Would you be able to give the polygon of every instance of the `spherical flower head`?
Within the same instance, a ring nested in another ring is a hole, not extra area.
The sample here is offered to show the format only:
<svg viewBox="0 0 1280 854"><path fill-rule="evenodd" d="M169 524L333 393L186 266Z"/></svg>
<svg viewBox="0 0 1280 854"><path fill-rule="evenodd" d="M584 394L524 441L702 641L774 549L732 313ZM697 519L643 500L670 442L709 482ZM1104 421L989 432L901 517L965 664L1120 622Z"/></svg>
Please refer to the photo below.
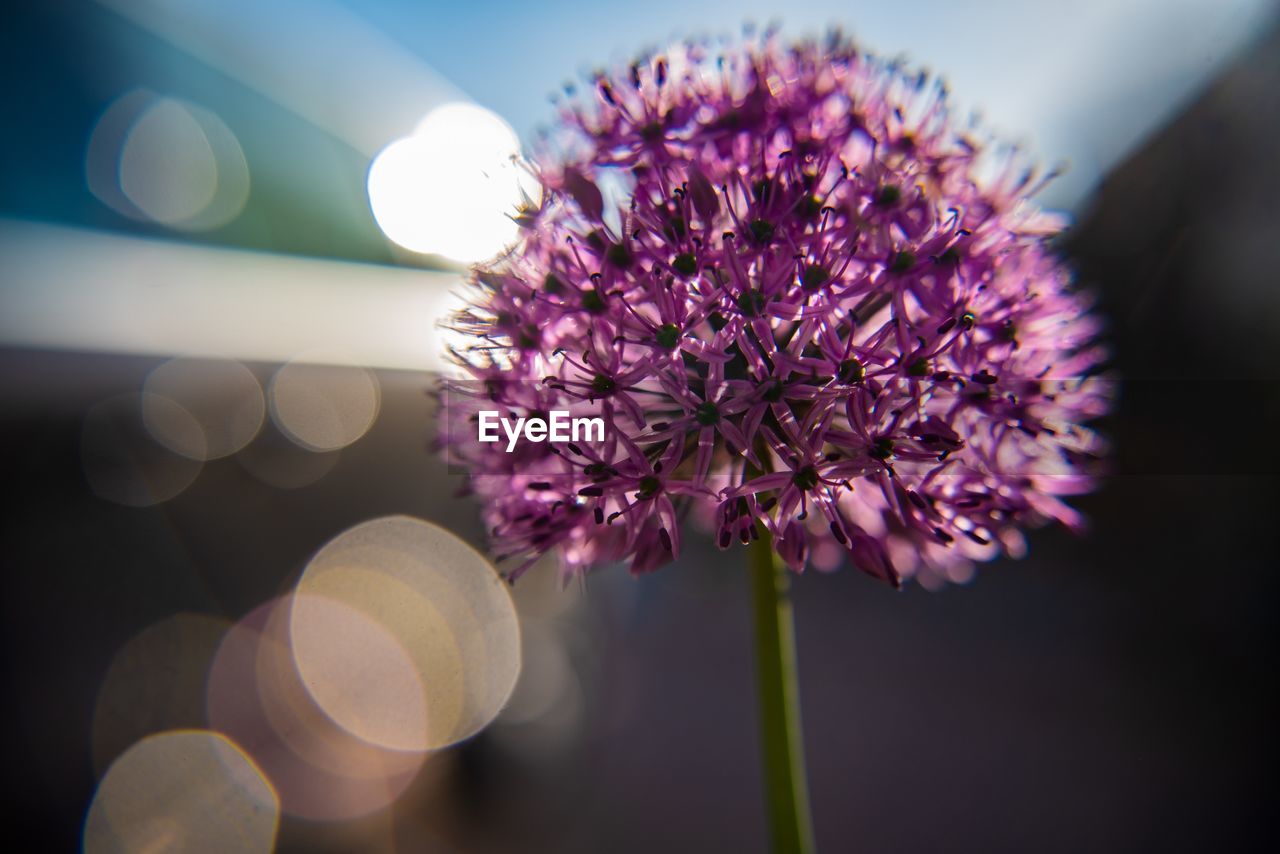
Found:
<svg viewBox="0 0 1280 854"><path fill-rule="evenodd" d="M1107 411L1107 394L1095 375L1104 354L1093 342L1099 326L1047 242L1061 224L1029 201L1041 182L1018 156L951 118L942 84L864 53L839 36L786 47L769 34L718 53L688 43L593 80L590 90L562 105L559 129L533 158L543 196L517 213L523 236L510 252L473 270L474 300L454 325L473 341L453 352L466 377L448 384L446 452L468 468L496 549L517 574L552 549L571 573L602 562L627 561L635 573L655 569L680 553L682 516L702 521L722 550L768 535L790 567L852 565L893 585L913 574L927 583L968 578L974 561L1023 550L1020 528L1054 519L1076 528L1082 521L1061 497L1089 490L1092 480L1081 467L1098 449L1084 422ZM473 421L484 408L518 418L560 410L604 420L602 438L504 448L478 442Z"/></svg>

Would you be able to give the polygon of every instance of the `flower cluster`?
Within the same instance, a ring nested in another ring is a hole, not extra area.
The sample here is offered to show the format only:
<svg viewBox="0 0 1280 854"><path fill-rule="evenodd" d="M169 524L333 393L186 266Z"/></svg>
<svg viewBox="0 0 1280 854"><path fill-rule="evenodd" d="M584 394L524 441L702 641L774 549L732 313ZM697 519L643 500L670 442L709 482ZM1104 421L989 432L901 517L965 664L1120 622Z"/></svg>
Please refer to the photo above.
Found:
<svg viewBox="0 0 1280 854"><path fill-rule="evenodd" d="M974 560L1023 549L1019 528L1051 519L1076 526L1081 519L1060 497L1091 488L1082 465L1097 443L1082 423L1107 411L1107 394L1094 377L1104 354L1093 342L1099 326L1046 242L1061 225L1028 200L1043 180L1015 154L953 120L943 84L868 55L839 36L785 47L769 34L720 53L689 43L592 81L590 91L562 104L560 133L533 158L542 196L519 211L522 239L509 253L474 270L475 297L454 325L472 343L453 349L466 379L451 381L444 434L448 455L469 470L496 548L517 574L543 553L557 549L568 571L625 559L636 573L656 568L679 554L684 511L710 525L721 549L768 535L792 569L850 562L883 581L965 579ZM510 455L478 443L471 420L486 407L521 417L561 409L605 419L603 442L527 445Z"/></svg>

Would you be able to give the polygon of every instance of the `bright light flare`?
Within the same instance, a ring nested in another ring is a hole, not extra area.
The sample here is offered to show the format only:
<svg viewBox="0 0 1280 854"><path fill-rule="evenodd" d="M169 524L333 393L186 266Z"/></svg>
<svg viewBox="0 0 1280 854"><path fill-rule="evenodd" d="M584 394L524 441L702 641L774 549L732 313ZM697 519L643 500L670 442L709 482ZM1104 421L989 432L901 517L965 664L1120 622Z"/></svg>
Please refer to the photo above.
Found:
<svg viewBox="0 0 1280 854"><path fill-rule="evenodd" d="M330 363L414 370L439 370L445 366L444 343L436 324L464 305L451 290L459 281L457 274L398 267L339 262L153 240L0 218L0 290L4 295L0 319L0 343L9 346L114 353L231 357L244 361L285 363L304 353L323 352Z"/></svg>
<svg viewBox="0 0 1280 854"><path fill-rule="evenodd" d="M520 141L510 126L495 113L470 103L450 102L430 111L412 135L392 142L374 158L369 171L367 186L372 212L381 230L395 243L414 252L440 255L464 264L491 257L516 240L518 227L512 218L525 195L536 195L535 183L519 166Z"/></svg>

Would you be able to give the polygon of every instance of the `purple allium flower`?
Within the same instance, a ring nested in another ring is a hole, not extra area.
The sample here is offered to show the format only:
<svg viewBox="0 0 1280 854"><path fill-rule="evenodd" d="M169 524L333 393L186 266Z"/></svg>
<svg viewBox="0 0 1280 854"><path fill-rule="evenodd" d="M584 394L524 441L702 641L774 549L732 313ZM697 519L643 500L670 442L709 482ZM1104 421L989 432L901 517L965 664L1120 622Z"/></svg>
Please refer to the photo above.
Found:
<svg viewBox="0 0 1280 854"><path fill-rule="evenodd" d="M1104 355L1092 342L1100 326L1046 242L1061 226L1029 200L1042 181L1011 149L989 142L948 114L943 84L861 52L840 36L786 48L770 35L718 54L689 43L594 80L588 96L562 106L560 134L534 157L543 196L518 213L523 237L509 253L473 271L477 294L455 325L475 343L453 351L467 378L449 384L447 452L468 468L495 546L517 575L545 551L558 550L568 572L606 561L629 560L634 573L653 569L677 556L684 511L712 527L721 549L758 538L764 528L789 566L832 568L846 555L855 566L893 585L911 574L928 583L966 580L974 561L1024 549L1019 527L1053 519L1077 528L1082 520L1060 497L1090 490L1091 478L1078 466L1096 450L1096 439L1080 424L1105 412L1109 401L1095 373ZM558 409L605 419L604 441L523 445L513 453L476 441L475 413L494 408L519 417Z"/></svg>

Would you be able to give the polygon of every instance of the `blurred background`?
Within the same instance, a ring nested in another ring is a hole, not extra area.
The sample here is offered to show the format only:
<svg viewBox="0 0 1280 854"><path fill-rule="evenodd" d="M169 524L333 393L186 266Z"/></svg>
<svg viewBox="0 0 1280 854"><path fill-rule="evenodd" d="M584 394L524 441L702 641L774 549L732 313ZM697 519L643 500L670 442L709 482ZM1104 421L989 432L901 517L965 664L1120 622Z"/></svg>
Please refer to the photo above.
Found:
<svg viewBox="0 0 1280 854"><path fill-rule="evenodd" d="M279 610L317 571L312 555L352 525L397 513L429 520L482 549L476 506L454 497L461 484L429 450L441 331L462 266L502 246L523 178L505 162L553 115L547 98L575 75L684 34L734 35L744 20L781 22L792 37L840 24L877 53L905 55L947 76L959 103L1048 161L1071 164L1041 200L1072 215L1061 249L1100 301L1122 386L1118 411L1101 426L1114 445L1114 473L1079 505L1093 521L1087 538L1039 530L1026 560L986 565L966 587L893 593L856 572L805 575L795 586L807 747L819 846L823 851L1264 851L1275 816L1274 660L1278 460L1268 444L1280 428L1280 15L1264 0L1038 3L652 2L637 4L280 0L55 0L9 8L0 37L5 132L0 135L0 432L3 464L0 772L4 834L27 850L102 850L95 809L125 816L149 785L216 794L195 811L176 796L171 826L148 831L159 850L190 820L222 851L275 842L281 851L763 851L747 582L738 563L705 546L642 581L610 569L562 592L545 566L517 585L499 623L522 637L523 666L510 701L473 709L482 732L404 766L315 730L316 713L264 668ZM256 692L308 772L286 772L202 731L249 726L235 702ZM435 569L415 563L403 575L427 586ZM456 630L447 611L424 622Z"/></svg>

